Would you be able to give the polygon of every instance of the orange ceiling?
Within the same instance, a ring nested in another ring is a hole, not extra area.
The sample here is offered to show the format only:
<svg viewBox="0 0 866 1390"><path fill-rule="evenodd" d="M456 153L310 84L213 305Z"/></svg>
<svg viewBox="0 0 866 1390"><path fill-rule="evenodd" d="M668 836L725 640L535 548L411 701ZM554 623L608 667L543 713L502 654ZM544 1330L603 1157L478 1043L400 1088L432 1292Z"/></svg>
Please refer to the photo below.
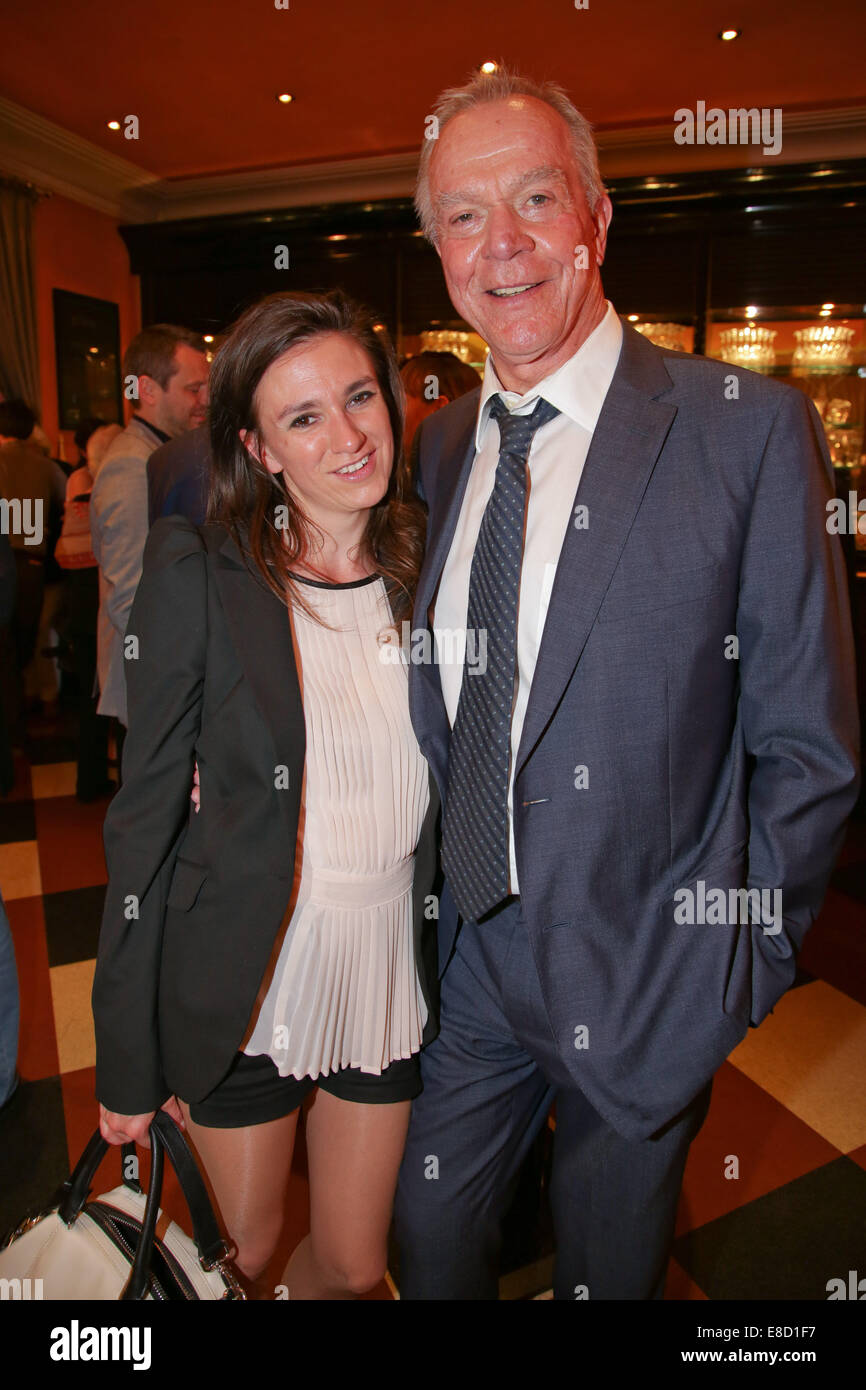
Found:
<svg viewBox="0 0 866 1390"><path fill-rule="evenodd" d="M42 0L25 7L1 0L0 94L165 178L412 150L420 143L424 118L440 88L463 81L471 68L488 57L500 58L532 76L558 79L596 127L616 127L670 120L679 105L779 106L786 110L866 104L866 5L860 0L657 0L595 0L580 11L568 0L289 0L287 11L266 0L149 0L140 6L109 0ZM106 121L132 114L140 118L138 142L108 131ZM718 42L717 32L728 25L743 28L743 37L731 44ZM281 107L274 95L289 90L296 103Z"/></svg>

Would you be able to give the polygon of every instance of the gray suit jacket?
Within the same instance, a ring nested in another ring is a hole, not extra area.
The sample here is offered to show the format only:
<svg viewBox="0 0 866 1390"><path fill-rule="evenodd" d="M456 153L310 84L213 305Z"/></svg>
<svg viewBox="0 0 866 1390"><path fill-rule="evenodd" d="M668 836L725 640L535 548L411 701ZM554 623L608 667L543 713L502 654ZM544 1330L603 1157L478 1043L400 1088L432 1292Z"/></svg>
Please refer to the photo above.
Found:
<svg viewBox="0 0 866 1390"><path fill-rule="evenodd" d="M828 534L826 504L834 494L832 472L818 415L800 392L745 370L699 357L659 350L625 323L621 356L596 427L577 494L565 504L588 507L588 527L569 526L557 569L516 763L513 817L521 899L552 1033L567 1067L596 1110L626 1136L647 1138L693 1099L747 1030L762 1021L794 979L796 951L819 909L858 787L858 727L848 595L838 538ZM425 629L472 467L478 394L473 392L422 423L420 439L421 489L429 505L428 546L413 623ZM450 731L436 665L412 665L409 698L416 732L446 803ZM440 970L448 963L459 919L446 883L440 905ZM734 889L769 889L767 926L750 922ZM769 915L780 904L778 930Z"/></svg>
<svg viewBox="0 0 866 1390"><path fill-rule="evenodd" d="M134 417L127 428L112 441L101 464L92 489L90 507L92 548L99 565L99 596L97 674L100 695L98 712L103 715L114 715L126 725L127 714L123 643L132 604L141 574L143 550L148 533L147 459L160 443L147 426Z"/></svg>

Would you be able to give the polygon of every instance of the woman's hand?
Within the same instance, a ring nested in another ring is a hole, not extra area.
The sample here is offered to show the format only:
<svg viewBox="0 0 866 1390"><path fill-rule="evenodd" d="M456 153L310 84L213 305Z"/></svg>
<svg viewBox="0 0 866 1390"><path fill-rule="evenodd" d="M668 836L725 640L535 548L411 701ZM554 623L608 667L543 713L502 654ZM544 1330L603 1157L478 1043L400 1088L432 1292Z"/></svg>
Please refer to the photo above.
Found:
<svg viewBox="0 0 866 1390"><path fill-rule="evenodd" d="M99 1129L102 1136L109 1144L120 1145L131 1141L145 1148L150 1147L149 1138L149 1129L156 1111L135 1115L128 1115L117 1112L110 1112L99 1102ZM165 1103L162 1108L177 1122L181 1129L185 1129L185 1122L177 1099L173 1095Z"/></svg>
<svg viewBox="0 0 866 1390"><path fill-rule="evenodd" d="M190 796L195 808L197 814L200 810L200 783L198 765L196 760L194 767L194 772L193 787Z"/></svg>

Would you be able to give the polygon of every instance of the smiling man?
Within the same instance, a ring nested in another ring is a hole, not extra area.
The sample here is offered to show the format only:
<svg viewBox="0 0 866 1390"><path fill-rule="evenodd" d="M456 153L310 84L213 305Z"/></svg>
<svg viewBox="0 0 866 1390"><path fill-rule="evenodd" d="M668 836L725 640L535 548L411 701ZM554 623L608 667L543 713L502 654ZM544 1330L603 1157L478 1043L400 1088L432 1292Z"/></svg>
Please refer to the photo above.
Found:
<svg viewBox="0 0 866 1390"><path fill-rule="evenodd" d="M439 135L422 150L416 203L424 229L439 253L453 305L491 346L482 387L424 421L419 435L420 485L429 506L427 557L419 582L413 626L436 629L486 634L486 671L471 678L446 659L410 668L412 720L441 792L443 889L439 904L441 1035L422 1052L423 1094L414 1104L396 1207L403 1298L495 1298L501 1220L523 1158L556 1099L552 1200L557 1246L554 1292L558 1299L660 1299L688 1147L706 1116L715 1069L794 981L796 950L818 911L859 782L853 651L842 558L824 523L833 477L816 412L798 391L715 361L659 350L616 317L600 280L610 216L589 126L560 89L500 72L444 94L435 107ZM713 917L682 925L677 894L701 883L737 903L762 900L738 889L781 891L781 924Z"/></svg>

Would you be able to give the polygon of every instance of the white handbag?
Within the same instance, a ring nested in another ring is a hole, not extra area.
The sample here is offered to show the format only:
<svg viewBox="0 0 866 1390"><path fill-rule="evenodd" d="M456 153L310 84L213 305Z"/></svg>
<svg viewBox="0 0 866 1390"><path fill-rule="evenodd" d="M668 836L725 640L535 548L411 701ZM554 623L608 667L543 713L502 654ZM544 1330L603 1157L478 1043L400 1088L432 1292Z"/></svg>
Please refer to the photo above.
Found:
<svg viewBox="0 0 866 1390"><path fill-rule="evenodd" d="M5 1297L53 1300L152 1300L156 1301L246 1299L246 1294L230 1264L230 1251L224 1242L197 1164L179 1128L164 1111L158 1111L150 1127L152 1160L148 1194L132 1179L95 1199L86 1201L93 1178L109 1146L96 1131L75 1168L46 1209L23 1220L0 1244L0 1277ZM180 1182L192 1218L193 1240L173 1221L161 1238L156 1233L166 1151ZM134 1145L124 1145L124 1161L134 1152Z"/></svg>

